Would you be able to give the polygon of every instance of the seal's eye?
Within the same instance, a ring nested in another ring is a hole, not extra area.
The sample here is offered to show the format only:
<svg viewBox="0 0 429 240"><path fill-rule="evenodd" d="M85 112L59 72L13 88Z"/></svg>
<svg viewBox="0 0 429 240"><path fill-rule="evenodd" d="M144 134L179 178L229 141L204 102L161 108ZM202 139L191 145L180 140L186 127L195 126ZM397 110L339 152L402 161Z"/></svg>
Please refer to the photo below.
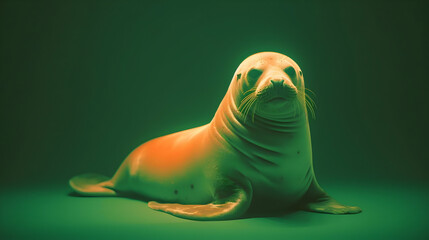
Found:
<svg viewBox="0 0 429 240"><path fill-rule="evenodd" d="M237 74L237 81L240 80L241 76L241 72L240 74Z"/></svg>
<svg viewBox="0 0 429 240"><path fill-rule="evenodd" d="M294 68L290 66L290 67L285 68L284 71L291 79L296 77L296 72Z"/></svg>
<svg viewBox="0 0 429 240"><path fill-rule="evenodd" d="M263 71L258 69L252 69L248 72L247 76L250 82L251 81L257 81L261 75L262 75Z"/></svg>
<svg viewBox="0 0 429 240"><path fill-rule="evenodd" d="M296 86L297 84L296 72L294 68L291 66L284 68L284 71L290 78L293 84Z"/></svg>

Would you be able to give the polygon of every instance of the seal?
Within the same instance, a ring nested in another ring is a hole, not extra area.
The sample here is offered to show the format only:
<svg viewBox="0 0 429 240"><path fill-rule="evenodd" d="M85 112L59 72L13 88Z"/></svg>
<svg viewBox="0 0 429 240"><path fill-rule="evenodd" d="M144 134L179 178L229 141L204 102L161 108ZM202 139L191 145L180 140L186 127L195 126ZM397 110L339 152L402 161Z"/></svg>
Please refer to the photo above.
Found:
<svg viewBox="0 0 429 240"><path fill-rule="evenodd" d="M316 212L336 214L359 213L362 209L352 206L344 206L332 198L319 186L313 170L311 140L307 114L312 111L311 101L306 97L304 79L301 69L293 60L283 54L272 52L261 52L246 58L238 67L227 91L212 121L206 125L156 138L141 145L129 154L111 179L97 174L86 174L74 177L69 182L71 187L79 194L86 196L119 196L125 193L133 193L150 200L147 204L150 208L168 213L178 217L197 220L211 220L234 219L241 217L255 206L275 206L282 210L298 206L304 210Z"/></svg>

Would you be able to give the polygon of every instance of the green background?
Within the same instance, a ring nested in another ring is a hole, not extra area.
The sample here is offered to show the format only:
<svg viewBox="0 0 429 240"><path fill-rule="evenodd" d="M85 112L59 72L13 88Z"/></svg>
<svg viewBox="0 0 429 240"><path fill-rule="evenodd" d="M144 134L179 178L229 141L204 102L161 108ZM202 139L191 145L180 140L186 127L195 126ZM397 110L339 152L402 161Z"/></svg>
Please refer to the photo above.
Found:
<svg viewBox="0 0 429 240"><path fill-rule="evenodd" d="M219 237L222 232L231 237L248 232L248 237L261 237L265 234L287 237L331 236L392 237L426 236L427 208L421 199L428 197L427 184L429 179L427 146L428 122L427 91L429 86L427 74L428 64L427 12L423 1L227 1L200 2L160 1L0 1L0 44L1 152L0 185L4 189L1 195L0 231L11 238L35 236L42 238L58 236L81 237L146 236L150 235L167 238L169 233L179 236L191 236L197 227L202 234ZM146 204L125 199L77 198L68 195L67 180L74 175L87 172L96 172L111 176L130 151L151 138L209 123L226 91L235 69L248 56L259 51L274 51L286 54L297 62L303 71L307 87L316 93L316 119L310 121L316 175L322 186L341 201L362 206L364 213L352 216L334 216L309 213L297 213L280 218L252 219L210 223L202 223L178 219L147 209ZM111 230L100 230L101 226L109 226Z"/></svg>

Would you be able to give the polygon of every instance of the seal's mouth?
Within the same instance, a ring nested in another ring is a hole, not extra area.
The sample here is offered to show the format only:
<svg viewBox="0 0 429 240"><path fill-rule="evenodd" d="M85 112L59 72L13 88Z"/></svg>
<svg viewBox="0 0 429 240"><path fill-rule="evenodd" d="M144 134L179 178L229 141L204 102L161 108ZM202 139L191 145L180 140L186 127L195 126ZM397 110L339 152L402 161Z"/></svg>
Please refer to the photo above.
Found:
<svg viewBox="0 0 429 240"><path fill-rule="evenodd" d="M293 100L297 95L297 90L295 86L291 85L284 84L284 80L276 81L271 80L271 84L264 86L261 88L256 90L256 94L263 102L271 104L272 103L284 103L288 101Z"/></svg>
<svg viewBox="0 0 429 240"><path fill-rule="evenodd" d="M270 104L278 104L285 103L292 100L296 98L297 94L297 93L294 89L286 88L276 88L278 89L272 88L267 88L259 94L258 93L258 97L260 97L263 102Z"/></svg>
<svg viewBox="0 0 429 240"><path fill-rule="evenodd" d="M274 104L286 102L287 100L287 98L279 96L275 96L277 97L274 97L266 101L268 103L274 103Z"/></svg>

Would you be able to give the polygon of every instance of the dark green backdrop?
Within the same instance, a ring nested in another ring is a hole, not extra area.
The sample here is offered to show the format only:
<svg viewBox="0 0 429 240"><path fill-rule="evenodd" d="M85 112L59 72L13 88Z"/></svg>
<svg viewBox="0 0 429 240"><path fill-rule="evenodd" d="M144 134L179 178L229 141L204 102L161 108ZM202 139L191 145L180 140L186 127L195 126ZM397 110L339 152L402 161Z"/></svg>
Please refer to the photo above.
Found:
<svg viewBox="0 0 429 240"><path fill-rule="evenodd" d="M221 1L203 2L177 1L12 1L0 1L0 102L1 106L0 159L0 238L5 239L156 239L191 239L197 236L207 239L372 239L427 239L428 159L428 64L428 15L423 1ZM259 51L274 51L284 53L296 61L303 71L307 86L316 93L317 119L310 121L316 174L322 186L342 203L361 206L363 213L356 215L338 216L299 212L279 218L246 219L223 222L191 222L153 211L139 201L114 198L80 198L68 196L67 180L76 174L94 172L111 176L129 152L142 143L152 138L209 123L226 91L235 69L248 56Z"/></svg>
<svg viewBox="0 0 429 240"><path fill-rule="evenodd" d="M334 1L296 3L292 1L219 1L210 3L163 1L147 3L140 1L2 1L1 6L1 126L1 184L41 181L64 181L75 174L90 171L111 175L130 151L143 142L155 137L204 124L210 121L226 91L233 73L240 62L249 55L261 51L277 51L292 57L303 70L307 86L316 93L317 119L310 121L316 170L320 179L331 180L341 179L368 180L427 180L427 99L427 19L423 5L415 1L362 2Z"/></svg>

